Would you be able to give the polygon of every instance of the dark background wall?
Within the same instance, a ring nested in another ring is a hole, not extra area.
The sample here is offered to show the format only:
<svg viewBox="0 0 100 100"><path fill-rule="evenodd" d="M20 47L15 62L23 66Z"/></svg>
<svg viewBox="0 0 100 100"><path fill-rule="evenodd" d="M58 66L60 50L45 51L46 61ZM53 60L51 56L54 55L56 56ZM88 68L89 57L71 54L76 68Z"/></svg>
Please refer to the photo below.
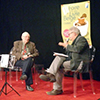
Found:
<svg viewBox="0 0 100 100"><path fill-rule="evenodd" d="M9 53L9 52L13 45L13 42L20 39L22 32L27 31L30 33L31 37L31 41L35 42L36 44L37 49L39 50L40 56L36 59L36 63L39 63L44 64L45 68L48 68L54 57L52 56L54 51L60 52L64 52L63 51L62 47L60 47L56 44L60 41L62 41L61 32L61 14L60 5L63 4L79 2L84 1L86 0L0 0L0 54L5 53ZM91 7L91 34L92 42L96 49L96 52L95 59L92 66L93 66L93 71L94 79L99 80L100 80L100 61L99 63L100 55L100 44L99 46L100 40L100 32L99 34L100 28L100 23L99 25L100 19L100 12L99 14L100 5L99 0L92 0L90 1Z"/></svg>

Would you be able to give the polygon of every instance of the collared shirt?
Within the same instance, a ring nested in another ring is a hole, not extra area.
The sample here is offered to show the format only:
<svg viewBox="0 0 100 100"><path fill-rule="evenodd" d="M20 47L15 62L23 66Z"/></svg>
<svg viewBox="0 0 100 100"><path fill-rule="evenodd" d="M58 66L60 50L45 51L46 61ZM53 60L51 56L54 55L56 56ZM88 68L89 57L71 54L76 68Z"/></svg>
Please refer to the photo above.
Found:
<svg viewBox="0 0 100 100"><path fill-rule="evenodd" d="M29 50L28 43L25 45L23 42L22 48L22 52L21 53L22 55L24 51L24 47L26 46L26 49L25 48L26 52L24 55L29 55L30 54Z"/></svg>

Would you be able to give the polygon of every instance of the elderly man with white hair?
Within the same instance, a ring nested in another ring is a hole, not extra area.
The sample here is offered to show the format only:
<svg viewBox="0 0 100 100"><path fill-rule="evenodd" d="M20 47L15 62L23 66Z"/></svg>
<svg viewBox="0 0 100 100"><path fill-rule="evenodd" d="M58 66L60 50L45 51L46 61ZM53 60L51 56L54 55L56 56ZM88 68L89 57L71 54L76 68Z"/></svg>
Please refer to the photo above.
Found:
<svg viewBox="0 0 100 100"><path fill-rule="evenodd" d="M39 56L38 50L36 48L35 43L34 43L28 40L30 40L30 34L27 32L23 32L21 36L21 38L22 40L15 41L14 44L12 52L12 55L16 56L15 57L15 66L18 66L22 68L22 76L20 78L21 80L25 80L26 86L26 90L31 91L35 90L30 86L34 83L33 82L31 70L32 66L33 66L35 57L38 56Z"/></svg>

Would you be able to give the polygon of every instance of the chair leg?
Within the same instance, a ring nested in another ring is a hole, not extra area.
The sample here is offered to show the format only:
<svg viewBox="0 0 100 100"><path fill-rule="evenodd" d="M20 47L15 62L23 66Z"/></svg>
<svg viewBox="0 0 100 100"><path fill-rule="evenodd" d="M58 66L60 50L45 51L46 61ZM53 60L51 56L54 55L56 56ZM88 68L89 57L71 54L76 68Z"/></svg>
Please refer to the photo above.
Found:
<svg viewBox="0 0 100 100"><path fill-rule="evenodd" d="M16 81L18 81L18 70L16 68Z"/></svg>
<svg viewBox="0 0 100 100"><path fill-rule="evenodd" d="M22 71L22 69L21 68L17 68L16 71L16 81L18 81L18 71ZM22 85L24 83L22 79Z"/></svg>
<svg viewBox="0 0 100 100"><path fill-rule="evenodd" d="M74 98L76 98L76 94L77 82L77 72L74 72L74 87L73 85L74 93Z"/></svg>
<svg viewBox="0 0 100 100"><path fill-rule="evenodd" d="M83 92L85 89L83 87L82 75L82 73L79 73L81 84Z"/></svg>
<svg viewBox="0 0 100 100"><path fill-rule="evenodd" d="M0 80L2 80L2 68L0 68Z"/></svg>
<svg viewBox="0 0 100 100"><path fill-rule="evenodd" d="M94 94L95 94L94 89L93 82L93 78L91 70L89 71L90 75L90 78L91 86L93 93Z"/></svg>
<svg viewBox="0 0 100 100"><path fill-rule="evenodd" d="M39 76L42 72L44 69L44 65L40 64L34 64L33 68L34 72L34 77L35 85L38 86L38 89L40 84L40 80Z"/></svg>
<svg viewBox="0 0 100 100"><path fill-rule="evenodd" d="M39 74L37 70L36 69L37 65L35 65L33 69L34 71L34 77L35 85L39 85L39 81L40 83L38 76L39 78Z"/></svg>

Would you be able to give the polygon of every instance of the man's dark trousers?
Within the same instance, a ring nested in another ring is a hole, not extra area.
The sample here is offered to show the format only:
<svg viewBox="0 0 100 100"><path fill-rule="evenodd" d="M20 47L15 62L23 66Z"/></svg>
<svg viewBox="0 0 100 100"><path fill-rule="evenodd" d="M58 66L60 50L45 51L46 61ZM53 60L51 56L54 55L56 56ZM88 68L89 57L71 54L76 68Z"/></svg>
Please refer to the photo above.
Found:
<svg viewBox="0 0 100 100"><path fill-rule="evenodd" d="M30 57L24 60L21 60L21 59L16 62L15 66L17 67L21 67L22 69L22 75L25 74L27 75L27 79L25 81L26 85L30 85L33 84L33 81L31 69L34 63L34 60L33 62L32 57Z"/></svg>

